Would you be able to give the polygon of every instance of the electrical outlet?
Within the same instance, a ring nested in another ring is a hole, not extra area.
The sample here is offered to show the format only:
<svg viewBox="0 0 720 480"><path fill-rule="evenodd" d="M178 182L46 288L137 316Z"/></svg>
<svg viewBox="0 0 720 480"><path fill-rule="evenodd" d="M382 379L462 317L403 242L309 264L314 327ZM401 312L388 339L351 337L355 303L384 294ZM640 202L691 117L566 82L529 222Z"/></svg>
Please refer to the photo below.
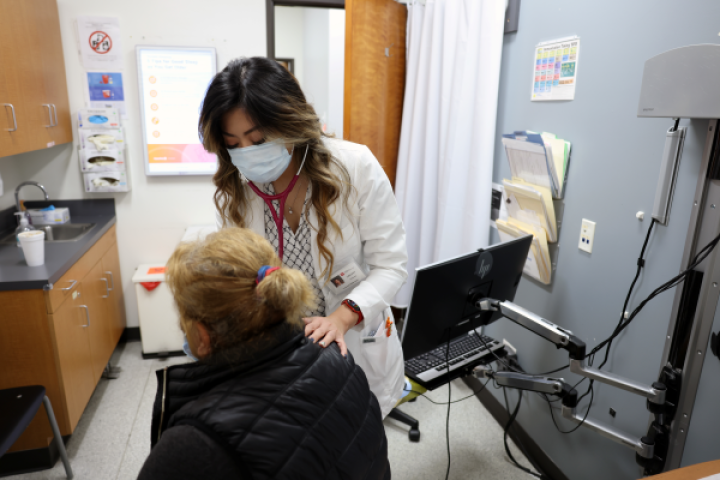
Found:
<svg viewBox="0 0 720 480"><path fill-rule="evenodd" d="M596 223L592 221L586 219L582 219L581 230L580 234L579 249L587 252L592 253L594 243L594 239L595 229Z"/></svg>

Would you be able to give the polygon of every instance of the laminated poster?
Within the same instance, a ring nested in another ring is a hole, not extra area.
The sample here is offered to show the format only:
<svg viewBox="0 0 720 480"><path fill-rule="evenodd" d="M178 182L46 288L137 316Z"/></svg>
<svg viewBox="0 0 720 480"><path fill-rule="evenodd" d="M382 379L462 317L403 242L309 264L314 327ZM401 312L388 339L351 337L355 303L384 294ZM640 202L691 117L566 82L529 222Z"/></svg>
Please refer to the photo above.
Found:
<svg viewBox="0 0 720 480"><path fill-rule="evenodd" d="M87 72L87 100L90 108L117 108L122 115L126 114L122 73L116 72Z"/></svg>
<svg viewBox="0 0 720 480"><path fill-rule="evenodd" d="M84 68L89 71L103 71L118 72L123 70L124 66L122 50L122 43L119 20L113 17L86 17L82 16L77 18L78 44Z"/></svg>
<svg viewBox="0 0 720 480"><path fill-rule="evenodd" d="M562 39L541 43L536 46L533 67L533 80L531 92L531 101L574 100L577 78L580 38L576 37L568 37Z"/></svg>

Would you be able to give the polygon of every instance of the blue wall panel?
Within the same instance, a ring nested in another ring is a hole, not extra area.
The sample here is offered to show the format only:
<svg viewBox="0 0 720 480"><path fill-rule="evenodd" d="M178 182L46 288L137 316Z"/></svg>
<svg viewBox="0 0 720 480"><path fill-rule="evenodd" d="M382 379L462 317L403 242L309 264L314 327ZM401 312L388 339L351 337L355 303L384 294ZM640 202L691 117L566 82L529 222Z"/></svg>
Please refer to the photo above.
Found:
<svg viewBox="0 0 720 480"><path fill-rule="evenodd" d="M668 119L637 119L636 114L644 60L670 49L691 44L720 42L720 2L693 0L674 2L664 0L583 2L575 0L524 1L521 6L519 32L505 36L501 74L494 175L496 183L511 176L499 134L519 130L549 131L574 143L569 167L557 270L551 287L523 278L515 302L573 331L591 348L611 333L620 317L623 301L636 269L636 263L650 219L666 131L673 123ZM547 403L535 394L526 394L518 421L571 479L632 479L640 477L632 451L583 428L567 436L558 432L551 421ZM670 223L656 228L648 248L647 265L631 304L635 306L656 286L678 274L708 121L681 121L688 129ZM657 379L674 293L668 292L655 299L615 343L607 368L615 373L649 384ZM576 96L574 101L530 102L534 48L537 43L577 34L581 39ZM591 416L640 436L646 432L649 417L644 399L597 383ZM542 372L567 363L567 353L507 320L488 327L489 335L509 340L518 350L520 363L529 372ZM582 217L597 222L593 254L588 254L577 249ZM559 427L570 430L574 425L560 418L556 409ZM566 371L558 374L570 382L579 379ZM636 211L646 212L645 222L635 219ZM490 390L502 402L502 390ZM617 411L615 419L608 414L611 407ZM496 231L491 232L493 242L499 241ZM511 392L513 405L518 394Z"/></svg>

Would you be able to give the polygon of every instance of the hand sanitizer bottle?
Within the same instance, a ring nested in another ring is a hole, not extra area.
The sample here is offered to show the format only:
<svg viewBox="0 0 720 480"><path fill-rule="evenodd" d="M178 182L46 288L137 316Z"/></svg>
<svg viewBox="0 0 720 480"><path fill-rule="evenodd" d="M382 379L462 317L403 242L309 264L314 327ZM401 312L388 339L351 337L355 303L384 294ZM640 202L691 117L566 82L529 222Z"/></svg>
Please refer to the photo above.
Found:
<svg viewBox="0 0 720 480"><path fill-rule="evenodd" d="M29 221L26 212L16 212L15 215L18 216L18 220L19 226L16 228L15 233L17 247L19 248L21 258L24 259L24 255L22 249L21 242L20 244L19 234L24 232L36 230L29 224Z"/></svg>

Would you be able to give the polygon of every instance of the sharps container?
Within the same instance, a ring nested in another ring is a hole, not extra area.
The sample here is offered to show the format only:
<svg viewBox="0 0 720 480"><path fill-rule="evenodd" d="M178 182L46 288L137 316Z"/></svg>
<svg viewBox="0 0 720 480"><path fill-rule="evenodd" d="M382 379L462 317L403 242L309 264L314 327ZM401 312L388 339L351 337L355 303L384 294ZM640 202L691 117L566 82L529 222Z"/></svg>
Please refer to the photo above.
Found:
<svg viewBox="0 0 720 480"><path fill-rule="evenodd" d="M142 344L143 358L149 358L176 355L183 355L182 348L184 341L184 336L179 323L179 315L172 295L165 281L165 264L145 264L137 267L132 279L135 286L138 305L139 323Z"/></svg>

